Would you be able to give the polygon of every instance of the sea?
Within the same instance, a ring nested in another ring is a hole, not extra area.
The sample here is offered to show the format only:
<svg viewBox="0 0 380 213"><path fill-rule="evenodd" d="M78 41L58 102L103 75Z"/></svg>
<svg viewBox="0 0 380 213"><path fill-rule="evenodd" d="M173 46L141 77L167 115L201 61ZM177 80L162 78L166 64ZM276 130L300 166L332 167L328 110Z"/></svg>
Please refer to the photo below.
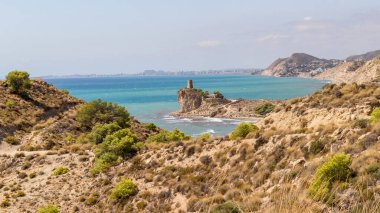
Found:
<svg viewBox="0 0 380 213"><path fill-rule="evenodd" d="M287 77L283 78L240 74L242 75L206 75L184 76L140 76L69 78L60 78L44 79L48 82L61 89L67 89L71 95L86 101L97 99L101 99L107 101L111 101L126 107L130 114L142 122L153 122L158 126L165 129L172 130L176 128L193 137L206 133L221 136L229 134L236 125L245 120L233 119L213 118L209 117L201 118L177 118L170 115L170 113L179 110L179 106L177 102L177 91L182 88L186 87L187 80L192 79L195 88L199 88L210 92L219 91L227 98L232 99L269 99L282 100L307 95L313 93L328 82L312 79Z"/></svg>

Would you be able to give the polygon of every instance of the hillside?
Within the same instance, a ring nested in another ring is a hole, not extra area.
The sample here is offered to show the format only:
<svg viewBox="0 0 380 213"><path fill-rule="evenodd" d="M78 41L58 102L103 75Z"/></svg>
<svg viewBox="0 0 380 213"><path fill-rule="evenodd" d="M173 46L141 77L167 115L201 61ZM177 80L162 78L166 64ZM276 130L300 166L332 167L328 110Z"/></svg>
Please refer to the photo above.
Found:
<svg viewBox="0 0 380 213"><path fill-rule="evenodd" d="M380 79L380 57L378 57L373 59L366 62L362 61L351 61L345 62L333 68L327 70L314 76L314 78L333 81L334 82L343 82L347 83L354 82L359 83L374 82L378 82Z"/></svg>
<svg viewBox="0 0 380 213"><path fill-rule="evenodd" d="M373 59L379 56L380 56L380 50L374 50L376 51L371 51L363 54L350 56L346 58L346 61L368 61Z"/></svg>
<svg viewBox="0 0 380 213"><path fill-rule="evenodd" d="M58 209L62 212L291 212L376 212L380 210L379 189L380 160L379 153L380 89L376 84L359 85L355 84L327 85L321 90L309 96L287 100L278 104L255 125L242 123L227 137L212 137L206 134L196 138L189 138L178 130L168 131L160 129L153 124L142 124L129 115L125 108L98 100L84 103L40 81L32 81L33 86L27 91L34 100L57 107L54 116L44 117L46 110L11 93L3 86L4 95L20 104L15 108L2 108L3 115L15 115L12 120L3 121L7 116L1 117L2 124L8 127L3 136L7 138L16 133L15 137L21 138L20 145L9 145L4 139L0 146L8 148L0 150L0 212L33 212L42 208ZM21 129L15 124L17 115L25 116L28 128ZM72 108L59 107L52 102L58 101L48 94L59 95L60 105L68 105ZM22 110L29 113L38 112L29 118ZM41 130L50 136L40 138ZM54 146L40 146L48 141ZM49 95L51 103L43 102ZM61 134L67 136L62 139Z"/></svg>
<svg viewBox="0 0 380 213"><path fill-rule="evenodd" d="M54 128L58 131L56 124L63 125L71 121L71 115L79 105L84 102L67 94L67 92L59 90L50 85L45 82L38 80L36 80L31 82L31 87L26 94L23 96L17 94L11 93L4 82L0 80L0 93L2 94L0 97L0 141L9 136L15 136L17 140L21 140L22 136L33 131L40 131L45 128L51 132ZM56 136L58 137L63 132L57 132ZM42 126L45 122L46 126Z"/></svg>
<svg viewBox="0 0 380 213"><path fill-rule="evenodd" d="M312 72L320 72L326 69L334 67L341 63L341 61L333 59L332 60L322 59L303 53L293 53L290 57L286 58L281 58L274 61L269 67L262 71L261 75L275 76L279 77L298 76L307 74L308 76Z"/></svg>

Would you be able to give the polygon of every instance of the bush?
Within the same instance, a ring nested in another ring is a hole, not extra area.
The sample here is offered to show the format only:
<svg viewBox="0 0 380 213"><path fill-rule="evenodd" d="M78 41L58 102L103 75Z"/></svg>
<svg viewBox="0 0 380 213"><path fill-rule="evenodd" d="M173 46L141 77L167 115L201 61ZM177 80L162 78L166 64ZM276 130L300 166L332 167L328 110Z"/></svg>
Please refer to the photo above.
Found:
<svg viewBox="0 0 380 213"><path fill-rule="evenodd" d="M219 98L224 99L224 95L219 91L215 91L213 92L216 98Z"/></svg>
<svg viewBox="0 0 380 213"><path fill-rule="evenodd" d="M69 91L66 89L62 89L61 92L67 95L69 94Z"/></svg>
<svg viewBox="0 0 380 213"><path fill-rule="evenodd" d="M106 153L111 153L117 156L121 156L124 157L129 156L135 154L138 149L135 145L137 141L136 142L137 138L136 135L132 134L130 130L128 129L122 129L120 130L115 132L111 135L106 136L103 143L99 144L98 148L95 150L96 156L100 156Z"/></svg>
<svg viewBox="0 0 380 213"><path fill-rule="evenodd" d="M136 185L135 185L131 179L123 178L114 186L110 195L110 198L114 200L125 200L131 196L136 195L138 190Z"/></svg>
<svg viewBox="0 0 380 213"><path fill-rule="evenodd" d="M380 107L378 107L374 109L371 114L371 118L370 121L374 123L379 122L380 120Z"/></svg>
<svg viewBox="0 0 380 213"><path fill-rule="evenodd" d="M56 176L62 175L67 173L69 170L69 169L65 167L59 166L58 168L54 170L53 174Z"/></svg>
<svg viewBox="0 0 380 213"><path fill-rule="evenodd" d="M48 205L48 206L41 208L36 212L38 213L59 213L59 210L57 206L55 205Z"/></svg>
<svg viewBox="0 0 380 213"><path fill-rule="evenodd" d="M177 129L172 130L174 131L163 130L158 133L159 134L149 136L149 137L147 140L147 142L169 142L186 140L190 138L190 137L185 135L184 133Z"/></svg>
<svg viewBox="0 0 380 213"><path fill-rule="evenodd" d="M244 138L251 132L258 130L258 128L255 124L243 122L241 123L235 127L235 128L232 132L230 136L230 139Z"/></svg>
<svg viewBox="0 0 380 213"><path fill-rule="evenodd" d="M30 88L31 83L30 82L29 75L27 72L19 71L16 70L11 72L6 76L6 83L12 92L20 94L19 93L25 92L25 88L26 89Z"/></svg>
<svg viewBox="0 0 380 213"><path fill-rule="evenodd" d="M79 123L83 126L89 128L93 126L98 123L102 123L103 124L115 122L122 128L129 127L129 119L130 121L129 112L123 107L118 105L111 102L106 102L100 99L94 100L85 104L78 110L76 118Z"/></svg>
<svg viewBox="0 0 380 213"><path fill-rule="evenodd" d="M225 202L227 203L220 204L218 205L209 212L211 213L239 213L241 212L238 206L235 204L231 202Z"/></svg>
<svg viewBox="0 0 380 213"><path fill-rule="evenodd" d="M261 105L256 107L254 110L255 112L256 113L260 115L265 115L271 112L276 107L271 103L265 103Z"/></svg>
<svg viewBox="0 0 380 213"><path fill-rule="evenodd" d="M310 144L310 153L315 154L317 154L323 151L324 151L325 147L325 142L323 140L319 139L314 141Z"/></svg>
<svg viewBox="0 0 380 213"><path fill-rule="evenodd" d="M13 108L13 107L15 104L15 102L11 100L7 100L5 103L5 106L8 108Z"/></svg>
<svg viewBox="0 0 380 213"><path fill-rule="evenodd" d="M203 134L197 137L196 139L197 141L201 141L205 142L211 138L211 137L209 133L203 133Z"/></svg>
<svg viewBox="0 0 380 213"><path fill-rule="evenodd" d="M335 181L347 181L352 174L352 170L350 166L352 160L350 156L343 153L341 153L333 156L325 163L317 169L316 173L308 189L308 193L314 199L319 201L323 201L331 204L333 197L331 191L332 186Z"/></svg>
<svg viewBox="0 0 380 213"><path fill-rule="evenodd" d="M110 166L117 165L119 162L119 157L125 157L134 155L138 151L141 146L141 144L137 142L137 137L128 129L122 129L110 134L112 135L107 135L103 142L99 144L95 151L96 156L94 165L89 172L93 175L106 171Z"/></svg>
<svg viewBox="0 0 380 213"><path fill-rule="evenodd" d="M9 136L4 139L6 143L10 144L11 145L16 145L20 144L20 140L13 136Z"/></svg>
<svg viewBox="0 0 380 213"><path fill-rule="evenodd" d="M154 123L150 122L150 123L145 124L145 127L150 130L153 131L155 131L157 127L156 126Z"/></svg>
<svg viewBox="0 0 380 213"><path fill-rule="evenodd" d="M121 129L121 127L115 122L107 124L97 124L94 126L89 134L87 134L86 139L93 143L98 144L102 143L106 136L111 134Z"/></svg>
<svg viewBox="0 0 380 213"><path fill-rule="evenodd" d="M368 127L369 123L370 122L366 119L358 119L360 120L356 120L353 125L354 128L364 129Z"/></svg>
<svg viewBox="0 0 380 213"><path fill-rule="evenodd" d="M118 162L119 157L117 155L110 153L105 153L100 156L95 158L95 162L91 169L90 170L90 174L93 175L94 175L107 171L110 166L117 165L119 161Z"/></svg>

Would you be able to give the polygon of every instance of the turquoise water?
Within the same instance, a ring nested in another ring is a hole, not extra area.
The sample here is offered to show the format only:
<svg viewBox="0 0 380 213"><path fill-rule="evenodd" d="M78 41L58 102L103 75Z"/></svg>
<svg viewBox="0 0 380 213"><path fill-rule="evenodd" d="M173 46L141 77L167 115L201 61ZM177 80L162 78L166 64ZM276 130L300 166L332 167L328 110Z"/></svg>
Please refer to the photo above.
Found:
<svg viewBox="0 0 380 213"><path fill-rule="evenodd" d="M46 79L46 81L61 89L67 89L71 95L83 99L87 101L99 98L109 101L115 102L126 107L130 113L142 122L154 122L159 126L166 129L172 129L177 128L190 135L195 136L207 132L216 135L225 135L229 133L240 120L211 118L195 119L180 119L170 116L169 112L178 111L179 107L176 96L178 89L185 87L188 79L192 79L194 83L194 87L212 92L218 90L224 94L227 98L235 99L239 98L250 99L286 99L294 97L307 95L321 88L327 82L310 79L294 78L279 78L249 75L214 75L212 76L146 76L110 77L86 78Z"/></svg>

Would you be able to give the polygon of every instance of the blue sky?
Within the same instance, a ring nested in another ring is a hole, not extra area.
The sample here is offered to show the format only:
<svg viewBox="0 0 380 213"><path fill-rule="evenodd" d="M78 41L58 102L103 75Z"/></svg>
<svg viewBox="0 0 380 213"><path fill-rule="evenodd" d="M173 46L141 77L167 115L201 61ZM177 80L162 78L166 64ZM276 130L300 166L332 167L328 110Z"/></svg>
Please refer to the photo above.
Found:
<svg viewBox="0 0 380 213"><path fill-rule="evenodd" d="M380 1L376 0L265 0L119 0L5 0L0 2L0 77L15 69L28 71L34 76L48 75L137 73L147 69L178 70L199 70L233 68L267 67L274 59L285 57L294 52L303 52L324 58L344 58L350 55L362 53L380 48Z"/></svg>

